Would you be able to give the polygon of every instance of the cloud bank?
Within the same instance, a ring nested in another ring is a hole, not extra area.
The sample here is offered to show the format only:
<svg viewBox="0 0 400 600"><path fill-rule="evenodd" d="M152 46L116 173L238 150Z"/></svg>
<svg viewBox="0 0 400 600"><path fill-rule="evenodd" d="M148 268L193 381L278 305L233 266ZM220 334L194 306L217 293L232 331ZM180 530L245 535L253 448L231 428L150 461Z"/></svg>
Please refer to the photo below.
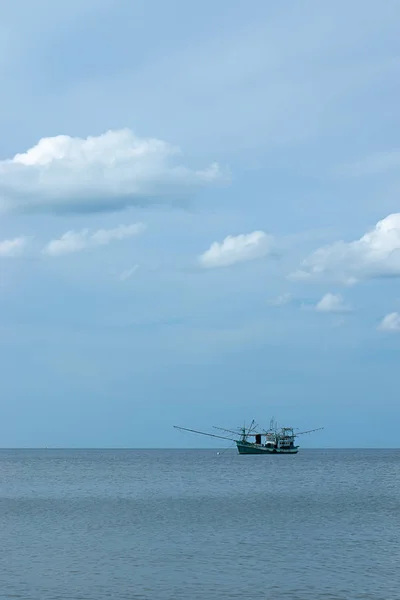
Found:
<svg viewBox="0 0 400 600"><path fill-rule="evenodd" d="M80 231L69 231L63 234L60 238L52 240L43 248L43 253L47 255L55 257L78 252L93 247L107 245L113 241L120 241L138 235L144 231L145 225L141 223L127 225L122 225L113 229L101 229L94 232L90 233L89 229L84 229Z"/></svg>
<svg viewBox="0 0 400 600"><path fill-rule="evenodd" d="M248 234L241 234L237 236L227 236L221 243L217 242L213 242L208 250L199 256L199 264L204 268L213 268L230 266L236 263L252 260L265 256L271 251L273 238L262 231L255 231Z"/></svg>
<svg viewBox="0 0 400 600"><path fill-rule="evenodd" d="M0 211L60 213L113 211L136 205L176 202L177 198L186 197L201 187L211 185L225 179L217 163L197 171L173 162L180 153L180 149L158 139L139 138L128 129L107 132L97 137L75 138L63 135L41 139L34 147L9 159L0 161Z"/></svg>
<svg viewBox="0 0 400 600"><path fill-rule="evenodd" d="M377 223L375 227L363 235L360 239L350 242L339 241L333 244L320 248L303 261L299 270L291 274L289 278L302 280L331 278L349 284L355 283L359 280L383 277L400 277L400 213L393 213Z"/></svg>

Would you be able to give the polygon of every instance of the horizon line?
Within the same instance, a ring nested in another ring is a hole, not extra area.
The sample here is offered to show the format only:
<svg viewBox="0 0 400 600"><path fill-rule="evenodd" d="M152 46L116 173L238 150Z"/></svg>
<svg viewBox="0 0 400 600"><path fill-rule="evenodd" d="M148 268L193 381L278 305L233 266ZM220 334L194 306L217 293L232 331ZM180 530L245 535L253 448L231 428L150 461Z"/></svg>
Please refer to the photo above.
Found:
<svg viewBox="0 0 400 600"><path fill-rule="evenodd" d="M150 447L142 446L138 447L128 446L4 446L0 446L0 451L14 450L84 450L86 451L91 450L95 451L110 450L141 450L164 451L176 450L211 451L229 451L236 452L236 448L208 447ZM400 446L379 446L375 447L353 446L326 446L322 447L302 447L300 451L312 451L316 450L320 451L325 450L400 450Z"/></svg>

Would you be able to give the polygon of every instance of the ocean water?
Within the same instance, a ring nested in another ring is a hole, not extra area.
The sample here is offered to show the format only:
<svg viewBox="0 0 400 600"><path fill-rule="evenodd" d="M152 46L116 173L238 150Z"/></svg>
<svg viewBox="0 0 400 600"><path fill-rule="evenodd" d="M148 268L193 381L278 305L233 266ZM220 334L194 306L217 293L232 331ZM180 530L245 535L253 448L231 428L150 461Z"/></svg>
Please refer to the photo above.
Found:
<svg viewBox="0 0 400 600"><path fill-rule="evenodd" d="M0 450L0 599L36 600L226 600L230 599L323 600L400 600L400 450L301 450L297 456L238 456L235 451L194 450Z"/></svg>

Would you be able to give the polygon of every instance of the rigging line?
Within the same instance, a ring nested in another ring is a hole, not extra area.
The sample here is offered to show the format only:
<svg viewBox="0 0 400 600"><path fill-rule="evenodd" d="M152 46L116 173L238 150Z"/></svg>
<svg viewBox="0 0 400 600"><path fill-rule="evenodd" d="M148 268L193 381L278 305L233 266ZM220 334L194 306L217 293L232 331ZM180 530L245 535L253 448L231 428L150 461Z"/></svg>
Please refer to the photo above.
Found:
<svg viewBox="0 0 400 600"><path fill-rule="evenodd" d="M237 442L233 442L231 445L224 449L222 453L220 453L221 456L228 450L232 449L234 445Z"/></svg>

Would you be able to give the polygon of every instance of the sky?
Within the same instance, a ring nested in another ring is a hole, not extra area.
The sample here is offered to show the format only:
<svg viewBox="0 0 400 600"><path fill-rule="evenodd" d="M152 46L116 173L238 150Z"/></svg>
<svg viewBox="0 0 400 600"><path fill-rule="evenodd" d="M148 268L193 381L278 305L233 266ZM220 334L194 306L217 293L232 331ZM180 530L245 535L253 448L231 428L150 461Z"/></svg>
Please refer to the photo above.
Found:
<svg viewBox="0 0 400 600"><path fill-rule="evenodd" d="M400 333L400 38L400 4L393 0L318 1L212 0L93 0L64 2L16 0L4 4L0 24L0 390L0 447L224 447L226 443L179 432L172 425L212 431L212 426L235 427L254 420L265 428L273 416L281 425L324 430L300 439L303 447L382 447L398 445Z"/></svg>

